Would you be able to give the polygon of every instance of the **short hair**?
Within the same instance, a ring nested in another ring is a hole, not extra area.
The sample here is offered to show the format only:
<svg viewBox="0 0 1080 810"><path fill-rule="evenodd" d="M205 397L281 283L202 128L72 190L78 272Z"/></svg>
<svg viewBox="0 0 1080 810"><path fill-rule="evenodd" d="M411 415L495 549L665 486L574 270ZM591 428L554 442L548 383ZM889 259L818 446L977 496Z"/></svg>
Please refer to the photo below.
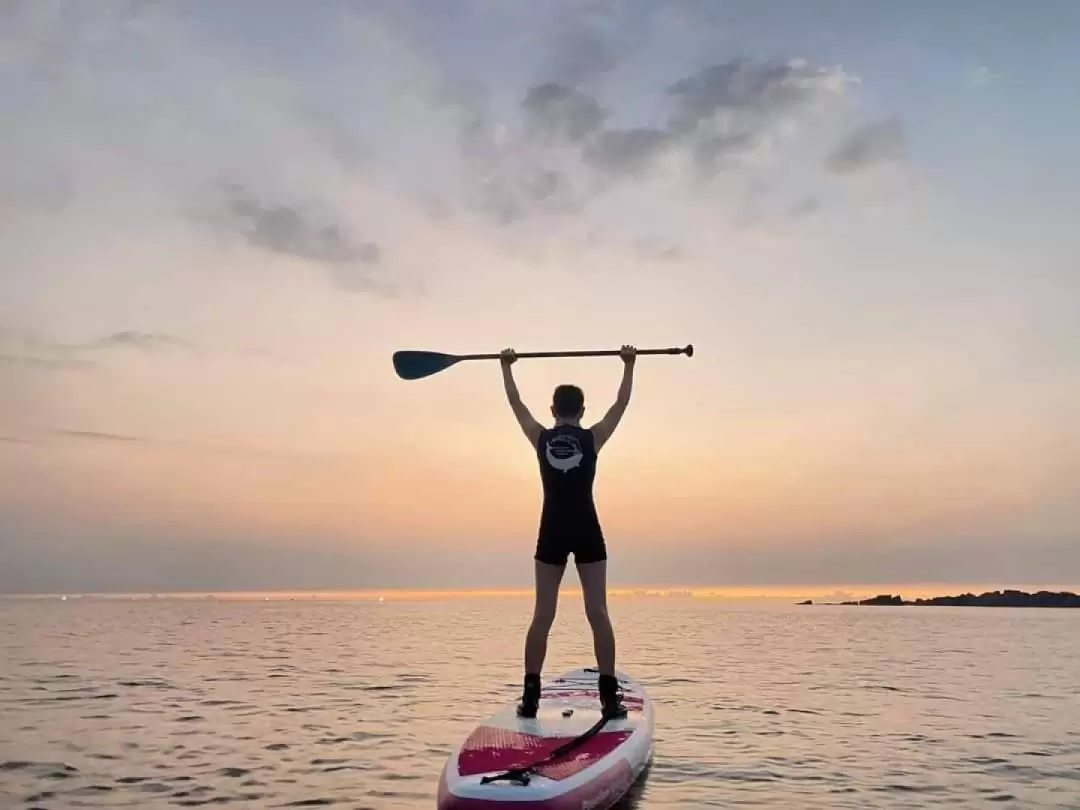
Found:
<svg viewBox="0 0 1080 810"><path fill-rule="evenodd" d="M569 384L561 384L554 389L552 403L555 415L563 418L576 416L581 412L584 406L584 393L580 387Z"/></svg>

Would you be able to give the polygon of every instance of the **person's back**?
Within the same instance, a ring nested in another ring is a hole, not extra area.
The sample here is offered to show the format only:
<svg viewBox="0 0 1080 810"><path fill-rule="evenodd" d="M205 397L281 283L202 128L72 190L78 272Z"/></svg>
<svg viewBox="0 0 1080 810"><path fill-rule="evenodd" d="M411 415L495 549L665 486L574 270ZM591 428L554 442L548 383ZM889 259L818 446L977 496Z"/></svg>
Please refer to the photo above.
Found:
<svg viewBox="0 0 1080 810"><path fill-rule="evenodd" d="M603 538L593 496L597 462L597 451L592 431L575 424L561 423L543 430L538 439L536 450L543 492L543 501L539 530L540 536L570 535L565 539L586 540Z"/></svg>

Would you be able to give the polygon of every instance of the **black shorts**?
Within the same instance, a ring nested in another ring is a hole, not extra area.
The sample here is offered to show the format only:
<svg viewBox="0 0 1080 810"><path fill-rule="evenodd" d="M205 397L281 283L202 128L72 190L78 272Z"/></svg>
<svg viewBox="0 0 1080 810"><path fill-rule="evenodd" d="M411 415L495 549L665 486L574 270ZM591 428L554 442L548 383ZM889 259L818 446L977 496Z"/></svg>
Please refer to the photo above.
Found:
<svg viewBox="0 0 1080 810"><path fill-rule="evenodd" d="M576 564L586 564L607 560L606 544L602 533L594 531L583 532L577 531L544 531L538 537L534 559L540 562L555 565L565 565L572 553Z"/></svg>

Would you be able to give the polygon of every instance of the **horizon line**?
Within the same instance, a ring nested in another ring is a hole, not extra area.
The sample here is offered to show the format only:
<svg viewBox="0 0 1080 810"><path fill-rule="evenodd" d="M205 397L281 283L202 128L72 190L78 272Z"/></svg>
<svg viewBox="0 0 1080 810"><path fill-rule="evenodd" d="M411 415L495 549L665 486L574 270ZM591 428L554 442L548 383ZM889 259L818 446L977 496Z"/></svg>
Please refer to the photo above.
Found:
<svg viewBox="0 0 1080 810"><path fill-rule="evenodd" d="M939 581L908 583L845 583L798 585L625 584L608 586L608 598L646 597L744 600L829 599L857 599L881 595L910 595L914 598L1010 590L1026 591L1077 592L1080 588L1078 584L988 583ZM534 594L533 585L509 587L462 587L422 588L402 586L379 588L267 588L91 591L26 591L0 592L1 599L55 599L66 598L123 599L212 599L238 601L260 599L267 601L293 600L376 601L435 598L471 598L530 597ZM580 585L564 584L560 589L560 595L581 595Z"/></svg>

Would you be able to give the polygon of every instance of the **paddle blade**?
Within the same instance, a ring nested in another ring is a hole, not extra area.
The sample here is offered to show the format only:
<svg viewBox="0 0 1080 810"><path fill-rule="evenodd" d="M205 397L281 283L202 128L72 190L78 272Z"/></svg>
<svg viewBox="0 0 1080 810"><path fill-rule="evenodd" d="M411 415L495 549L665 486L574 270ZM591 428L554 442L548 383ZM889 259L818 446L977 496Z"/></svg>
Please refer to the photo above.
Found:
<svg viewBox="0 0 1080 810"><path fill-rule="evenodd" d="M401 350L393 353L393 364L396 372L400 378L408 380L418 379L432 375L444 370L460 360L458 356L436 352L415 350Z"/></svg>

